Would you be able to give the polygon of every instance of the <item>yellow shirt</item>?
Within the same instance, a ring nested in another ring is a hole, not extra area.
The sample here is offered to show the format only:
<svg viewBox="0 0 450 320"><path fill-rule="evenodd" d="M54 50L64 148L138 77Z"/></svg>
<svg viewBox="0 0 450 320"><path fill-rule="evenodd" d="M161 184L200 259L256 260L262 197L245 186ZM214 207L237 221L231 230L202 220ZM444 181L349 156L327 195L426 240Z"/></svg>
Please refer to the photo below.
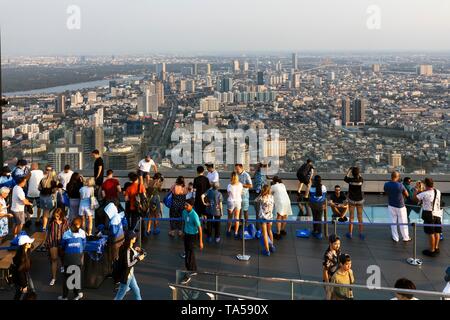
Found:
<svg viewBox="0 0 450 320"><path fill-rule="evenodd" d="M343 273L339 270L335 273L331 279L330 283L342 284L349 285L354 283L355 282L353 273L351 269L347 272L343 272ZM353 293L351 288L343 287L333 287L333 299L338 300L346 299L350 299L353 298Z"/></svg>

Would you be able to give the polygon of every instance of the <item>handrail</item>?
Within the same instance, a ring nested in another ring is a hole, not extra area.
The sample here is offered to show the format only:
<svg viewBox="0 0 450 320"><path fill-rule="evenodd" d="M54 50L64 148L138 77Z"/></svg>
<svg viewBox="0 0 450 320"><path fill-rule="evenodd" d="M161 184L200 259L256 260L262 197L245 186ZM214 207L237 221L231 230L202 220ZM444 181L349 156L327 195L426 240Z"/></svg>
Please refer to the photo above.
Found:
<svg viewBox="0 0 450 320"><path fill-rule="evenodd" d="M440 297L450 298L450 294L445 294L440 292L421 290L399 289L395 288L381 287L370 287L362 285L355 284L349 285L326 282L322 282L309 280L297 279L292 279L272 277L264 277L248 275L244 275L221 273L220 272L196 271L197 276L201 274L206 275L244 279L259 280L271 282L282 282L291 283L304 284L323 287L324 286L337 287L350 288L370 290L379 291L383 291L395 293L427 295L427 296ZM181 270L177 270L177 272L184 272Z"/></svg>
<svg viewBox="0 0 450 320"><path fill-rule="evenodd" d="M267 299L260 298L241 295L229 293L222 292L200 288L188 286L177 284L170 283L168 284L169 288L173 287L174 288L184 289L201 292L208 293L216 295L230 297L239 299L250 300L265 300Z"/></svg>

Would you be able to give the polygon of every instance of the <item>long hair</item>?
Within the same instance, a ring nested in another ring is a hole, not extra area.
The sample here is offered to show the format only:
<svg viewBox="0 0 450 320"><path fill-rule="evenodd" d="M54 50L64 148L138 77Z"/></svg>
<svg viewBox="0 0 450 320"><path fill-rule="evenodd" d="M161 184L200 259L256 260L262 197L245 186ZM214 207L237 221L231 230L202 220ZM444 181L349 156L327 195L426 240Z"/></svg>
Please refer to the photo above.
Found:
<svg viewBox="0 0 450 320"><path fill-rule="evenodd" d="M78 181L80 181L80 174L78 172L74 172L71 177L68 184L67 185L67 191L69 192L73 191L73 189Z"/></svg>
<svg viewBox="0 0 450 320"><path fill-rule="evenodd" d="M65 210L64 210L61 208L56 208L49 222L51 223L56 220L55 217L58 213L60 217L61 222L62 220L63 222L66 218L66 214Z"/></svg>
<svg viewBox="0 0 450 320"><path fill-rule="evenodd" d="M322 196L322 186L321 177L318 175L317 174L314 178L314 184L316 188L316 196Z"/></svg>
<svg viewBox="0 0 450 320"><path fill-rule="evenodd" d="M22 245L17 249L15 259L18 264L17 266L17 270L21 272L28 272L31 268L31 262L29 254L30 251L25 251L25 245Z"/></svg>
<svg viewBox="0 0 450 320"><path fill-rule="evenodd" d="M239 183L239 178L237 173L233 171L231 175L231 184L234 185L238 183Z"/></svg>
<svg viewBox="0 0 450 320"><path fill-rule="evenodd" d="M175 183L177 184L175 185L181 185L179 186L185 187L185 178L182 176L178 176Z"/></svg>
<svg viewBox="0 0 450 320"><path fill-rule="evenodd" d="M351 171L352 172L352 176L355 178L358 178L360 175L360 171L359 167L353 167Z"/></svg>
<svg viewBox="0 0 450 320"><path fill-rule="evenodd" d="M263 186L261 192L260 196L262 197L266 197L266 196L270 195L271 191L270 193L271 189L270 186L266 184L266 185Z"/></svg>

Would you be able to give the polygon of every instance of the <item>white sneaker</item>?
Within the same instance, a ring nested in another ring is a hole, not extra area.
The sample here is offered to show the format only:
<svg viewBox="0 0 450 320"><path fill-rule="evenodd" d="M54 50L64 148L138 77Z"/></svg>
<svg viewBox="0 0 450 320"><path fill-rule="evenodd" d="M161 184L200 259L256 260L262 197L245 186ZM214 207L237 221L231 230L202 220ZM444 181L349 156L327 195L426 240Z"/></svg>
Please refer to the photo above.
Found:
<svg viewBox="0 0 450 320"><path fill-rule="evenodd" d="M68 298L64 298L63 296L58 296L58 300L68 300Z"/></svg>
<svg viewBox="0 0 450 320"><path fill-rule="evenodd" d="M48 285L53 286L54 286L54 285L56 281L56 279L51 279L50 284Z"/></svg>
<svg viewBox="0 0 450 320"><path fill-rule="evenodd" d="M72 300L79 300L83 298L83 293L81 292Z"/></svg>

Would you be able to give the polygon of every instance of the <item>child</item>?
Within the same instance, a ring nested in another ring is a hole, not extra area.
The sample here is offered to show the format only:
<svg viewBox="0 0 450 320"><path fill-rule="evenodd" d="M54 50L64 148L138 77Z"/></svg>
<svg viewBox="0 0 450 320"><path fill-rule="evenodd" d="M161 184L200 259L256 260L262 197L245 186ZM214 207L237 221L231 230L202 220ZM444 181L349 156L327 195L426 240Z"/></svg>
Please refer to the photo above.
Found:
<svg viewBox="0 0 450 320"><path fill-rule="evenodd" d="M218 191L219 185L218 183L214 183L212 186L205 194L201 195L202 202L206 207L207 219L209 220L207 223L207 241L212 243L212 229L214 226L215 238L215 242L218 243L220 242L220 220L223 215L223 207L222 200L223 202L223 197L219 190ZM215 220L214 222L210 220Z"/></svg>
<svg viewBox="0 0 450 320"><path fill-rule="evenodd" d="M263 221L261 222L262 232L264 243L264 249L261 253L266 256L270 256L270 252L275 252L275 248L273 245L272 222L265 222L273 219L274 197L272 196L270 186L264 185L262 189L258 200L259 204L258 219ZM268 242L270 238L270 243Z"/></svg>
<svg viewBox="0 0 450 320"><path fill-rule="evenodd" d="M8 198L10 191L10 189L6 187L2 187L0 190L0 242L2 242L3 238L7 236L9 232L8 225L8 218L12 218L13 216L12 214L8 214L8 207L6 203L6 199Z"/></svg>
<svg viewBox="0 0 450 320"><path fill-rule="evenodd" d="M186 200L183 212L182 213L182 217L184 224L184 238L185 260L185 265L188 272L192 275L192 271L193 272L197 271L197 267L196 262L194 251L194 243L197 238L197 233L199 236L199 246L201 251L203 248L203 241L201 224L198 215L193 208L194 204L194 199L192 198L187 200ZM181 284L187 284L190 280L189 274L187 274Z"/></svg>
<svg viewBox="0 0 450 320"><path fill-rule="evenodd" d="M341 254L339 257L339 268L332 277L330 282L333 283L349 285L353 284L355 282L353 272L351 268L352 265L350 256L347 254ZM345 287L334 287L332 294L332 300L353 300L353 293L351 288Z"/></svg>

